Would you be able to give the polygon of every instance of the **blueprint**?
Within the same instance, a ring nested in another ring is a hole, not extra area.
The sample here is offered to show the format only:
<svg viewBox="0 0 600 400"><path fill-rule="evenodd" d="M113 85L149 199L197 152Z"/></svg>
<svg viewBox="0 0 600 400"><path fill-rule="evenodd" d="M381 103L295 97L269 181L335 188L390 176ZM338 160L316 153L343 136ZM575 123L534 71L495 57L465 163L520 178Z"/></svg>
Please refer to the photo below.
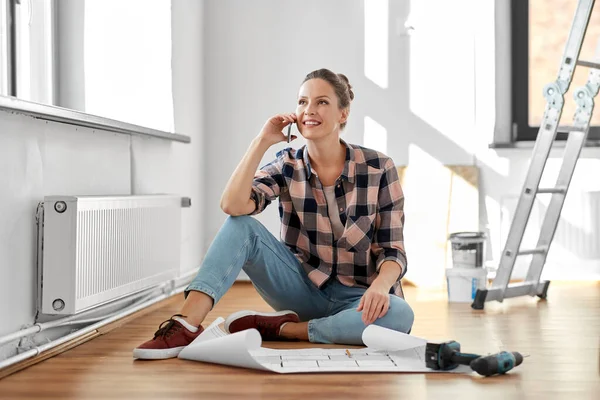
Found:
<svg viewBox="0 0 600 400"><path fill-rule="evenodd" d="M450 371L434 371L425 366L425 350L426 340L370 324L363 333L363 341L367 347L358 349L352 348L334 348L274 349L262 347L262 342L259 332L254 328L229 335L220 328L223 318L219 317L199 336L179 354L179 358L204 362L283 373L359 372L440 372L467 373L472 372L468 366L462 366Z"/></svg>

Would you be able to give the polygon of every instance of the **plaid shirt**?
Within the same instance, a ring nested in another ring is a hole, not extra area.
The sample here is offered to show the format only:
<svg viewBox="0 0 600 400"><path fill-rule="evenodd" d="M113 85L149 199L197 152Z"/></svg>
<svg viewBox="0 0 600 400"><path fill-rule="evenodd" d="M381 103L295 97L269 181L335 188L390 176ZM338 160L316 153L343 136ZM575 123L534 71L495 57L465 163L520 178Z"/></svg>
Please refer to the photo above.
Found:
<svg viewBox="0 0 600 400"><path fill-rule="evenodd" d="M407 261L403 239L404 211L404 197L395 165L392 159L376 151L341 141L346 147L346 159L342 174L334 184L338 210L329 210L321 182L311 168L306 145L298 150L287 148L277 153L277 158L257 171L254 178L251 196L257 205L252 215L260 214L274 199L279 198L279 212L281 220L281 239L299 260L312 282L319 288L332 277L336 277L339 282L348 286L369 287L377 276L381 264L387 260L396 261L403 271L389 292L404 297L400 280L407 271ZM337 211L345 231L339 239L335 241L329 215Z"/></svg>

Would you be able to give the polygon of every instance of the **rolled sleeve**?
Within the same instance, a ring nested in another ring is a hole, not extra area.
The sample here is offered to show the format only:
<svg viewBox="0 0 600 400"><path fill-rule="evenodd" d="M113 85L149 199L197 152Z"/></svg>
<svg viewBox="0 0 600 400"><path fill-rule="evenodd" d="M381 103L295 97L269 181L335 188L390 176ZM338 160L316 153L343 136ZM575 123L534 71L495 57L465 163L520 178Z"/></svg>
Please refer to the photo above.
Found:
<svg viewBox="0 0 600 400"><path fill-rule="evenodd" d="M278 153L278 158L266 165L256 172L252 185L250 197L254 202L256 206L254 211L248 215L257 215L264 211L269 204L279 196L286 186L282 173L282 161L280 156Z"/></svg>
<svg viewBox="0 0 600 400"><path fill-rule="evenodd" d="M376 257L376 269L378 273L383 262L390 260L398 263L402 270L400 275L398 281L407 273L407 258L405 250L403 234L404 220L404 195L401 186L396 168L392 160L389 158L385 165L385 170L381 177L379 190L378 203L378 216L376 222L376 230L372 247L373 252Z"/></svg>

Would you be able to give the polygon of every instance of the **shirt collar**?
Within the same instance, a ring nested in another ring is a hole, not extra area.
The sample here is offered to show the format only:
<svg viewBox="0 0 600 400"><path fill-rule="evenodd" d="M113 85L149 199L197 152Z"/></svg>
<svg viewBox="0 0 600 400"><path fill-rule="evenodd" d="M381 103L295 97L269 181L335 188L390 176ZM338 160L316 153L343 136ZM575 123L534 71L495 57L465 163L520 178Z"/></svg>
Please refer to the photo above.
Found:
<svg viewBox="0 0 600 400"><path fill-rule="evenodd" d="M341 174L341 178L346 180L351 183L354 183L355 177L355 149L353 148L347 143L344 140L340 139L340 141L346 148L346 155L344 167ZM311 166L306 145L302 149L303 153L302 157L306 168L307 180L311 178L312 172Z"/></svg>

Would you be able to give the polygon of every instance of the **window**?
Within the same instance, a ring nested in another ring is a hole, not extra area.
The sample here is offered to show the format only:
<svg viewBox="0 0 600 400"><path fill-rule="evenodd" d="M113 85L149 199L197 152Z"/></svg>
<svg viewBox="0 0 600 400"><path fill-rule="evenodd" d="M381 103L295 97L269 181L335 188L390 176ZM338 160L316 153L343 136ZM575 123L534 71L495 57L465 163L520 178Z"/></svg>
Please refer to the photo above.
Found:
<svg viewBox="0 0 600 400"><path fill-rule="evenodd" d="M14 4L12 0L0 0L0 95L14 95L14 77L15 71L14 64L15 60L14 53L14 31L15 27L13 23L14 19Z"/></svg>
<svg viewBox="0 0 600 400"><path fill-rule="evenodd" d="M74 110L92 115L173 133L174 129L172 74L172 27L171 2L163 0L84 0L61 1L55 0L0 0L0 95L10 95L22 100Z"/></svg>
<svg viewBox="0 0 600 400"><path fill-rule="evenodd" d="M0 95L5 95L17 97L21 99L45 103L51 96L52 81L49 77L51 76L52 50L51 1L17 0L0 0Z"/></svg>
<svg viewBox="0 0 600 400"><path fill-rule="evenodd" d="M545 85L556 80L562 57L578 3L574 0L512 0L511 20L512 20L512 103L513 138L517 141L532 141L536 138L546 105L546 100L542 94ZM573 98L574 91L586 83L590 69L578 66L575 70L569 89L564 96L564 103L560 125L572 125L576 104ZM579 59L589 61L594 59L600 36L600 6L596 5L589 22ZM588 136L589 140L600 140L600 98L596 96L596 105ZM567 135L563 133L557 133L557 140L565 140Z"/></svg>

